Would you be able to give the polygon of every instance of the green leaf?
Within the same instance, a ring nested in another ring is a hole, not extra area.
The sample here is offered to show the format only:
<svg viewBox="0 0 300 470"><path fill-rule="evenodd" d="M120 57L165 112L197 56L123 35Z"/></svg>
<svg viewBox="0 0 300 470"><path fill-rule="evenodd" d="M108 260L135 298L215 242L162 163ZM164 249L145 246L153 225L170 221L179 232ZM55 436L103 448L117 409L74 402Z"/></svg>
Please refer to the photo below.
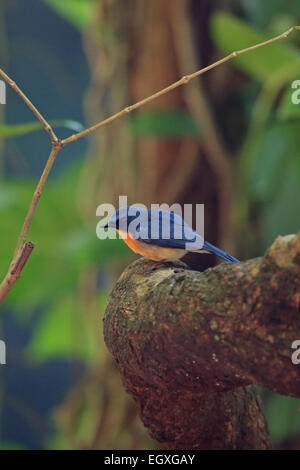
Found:
<svg viewBox="0 0 300 470"><path fill-rule="evenodd" d="M253 142L252 146L249 150L249 158L252 163L252 174L249 176L251 187L252 198L257 201L266 202L277 197L280 187L289 168L292 168L293 172L297 171L297 166L299 166L298 149L300 146L300 136L298 130L298 124L295 122L284 122L271 125L260 138L260 142ZM298 170L298 178L300 174Z"/></svg>
<svg viewBox="0 0 300 470"><path fill-rule="evenodd" d="M300 216L298 208L300 172L300 160L299 156L300 140L299 126L297 121L292 120L269 124L264 133L260 134L258 138L254 139L249 147L247 156L249 161L244 183L249 192L249 200L255 203L260 212L260 226L263 239L263 245L265 249L272 243L277 236L298 232L300 225Z"/></svg>
<svg viewBox="0 0 300 470"><path fill-rule="evenodd" d="M27 350L27 358L36 364L55 359L66 358L72 360L81 360L90 362L97 359L97 355L99 351L99 339L101 323L100 313L103 313L107 302L107 294L101 294L98 300L99 310L99 316L92 318L90 316L86 318L87 313L76 297L67 297L51 308L42 316L35 331L34 336Z"/></svg>
<svg viewBox="0 0 300 470"><path fill-rule="evenodd" d="M256 49L239 56L233 60L233 64L252 77L262 82L268 80L272 74L281 74L285 76L299 72L300 64L300 57L297 49L290 44L282 42L274 42L276 43ZM261 32L245 22L228 13L218 11L213 15L211 24L213 39L220 50L228 54L257 44L271 38L271 36Z"/></svg>
<svg viewBox="0 0 300 470"><path fill-rule="evenodd" d="M174 138L179 137L199 137L199 132L195 123L191 116L186 112L179 110L155 110L148 112L140 112L133 116L130 121L132 133L136 136L150 136Z"/></svg>
<svg viewBox="0 0 300 470"><path fill-rule="evenodd" d="M282 179L273 200L263 206L261 213L263 239L264 245L264 249L267 249L278 235L286 235L296 233L298 232L300 227L299 198L299 190L300 172L295 170L294 166L290 165L287 169L285 174L282 175Z"/></svg>
<svg viewBox="0 0 300 470"><path fill-rule="evenodd" d="M268 425L270 430L271 438L277 441L281 441L290 437L300 432L300 423L299 400L289 397L272 394L269 398L266 405L266 413Z"/></svg>
<svg viewBox="0 0 300 470"><path fill-rule="evenodd" d="M33 122L18 124L0 124L0 137L10 138L24 135L42 130L43 128L42 124L37 121ZM76 132L80 132L83 128L82 124L76 121L72 120L64 119L59 120L54 120L49 122L53 128L64 127Z"/></svg>
<svg viewBox="0 0 300 470"><path fill-rule="evenodd" d="M82 29L91 21L93 12L93 6L97 0L43 0L61 16L69 22L79 29Z"/></svg>

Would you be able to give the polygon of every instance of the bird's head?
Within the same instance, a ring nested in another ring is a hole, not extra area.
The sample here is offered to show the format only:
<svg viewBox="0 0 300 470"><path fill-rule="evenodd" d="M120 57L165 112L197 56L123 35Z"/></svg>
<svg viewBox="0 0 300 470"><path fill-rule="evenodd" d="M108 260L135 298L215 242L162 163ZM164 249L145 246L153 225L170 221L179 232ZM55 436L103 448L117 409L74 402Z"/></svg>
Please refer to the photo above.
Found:
<svg viewBox="0 0 300 470"><path fill-rule="evenodd" d="M103 228L113 228L119 230L126 231L127 233L129 224L138 217L141 213L145 213L147 216L147 210L136 206L129 206L123 207L115 211L115 212L111 217L109 221Z"/></svg>

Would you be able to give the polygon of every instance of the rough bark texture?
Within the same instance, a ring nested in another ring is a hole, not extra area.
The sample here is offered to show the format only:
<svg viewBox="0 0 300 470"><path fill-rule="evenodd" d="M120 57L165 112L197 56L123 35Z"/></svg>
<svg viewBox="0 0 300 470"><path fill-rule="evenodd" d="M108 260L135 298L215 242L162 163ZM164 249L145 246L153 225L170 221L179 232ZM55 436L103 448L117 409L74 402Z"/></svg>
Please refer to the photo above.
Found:
<svg viewBox="0 0 300 470"><path fill-rule="evenodd" d="M110 297L104 320L104 330L105 340L119 367L125 387L140 405L141 416L152 437L174 449L262 449L268 447L268 437L264 418L255 389L251 384L258 384L275 392L300 398L300 366L291 362L291 343L300 337L300 232L297 236L279 237L274 243L265 256L238 264L223 263L216 267L202 272L193 271L181 262L157 263L142 259L129 266L121 276Z"/></svg>

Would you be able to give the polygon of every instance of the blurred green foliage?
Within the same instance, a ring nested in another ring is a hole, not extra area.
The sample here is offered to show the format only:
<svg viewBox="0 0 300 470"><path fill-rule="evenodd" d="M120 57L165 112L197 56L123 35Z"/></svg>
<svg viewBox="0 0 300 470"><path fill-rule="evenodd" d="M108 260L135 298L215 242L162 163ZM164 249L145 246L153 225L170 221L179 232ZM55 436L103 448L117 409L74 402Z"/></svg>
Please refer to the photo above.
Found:
<svg viewBox="0 0 300 470"><path fill-rule="evenodd" d="M36 242L34 255L26 267L22 279L15 287L13 295L7 298L6 306L11 306L24 322L25 317L32 314L35 308L43 306L45 312L37 326L33 341L30 345L28 357L38 362L59 357L79 358L90 361L95 357L95 343L94 324L84 319L80 312L79 300L73 298L82 272L86 269L99 268L99 260L101 260L101 269L104 273L111 262L127 254L126 246L119 240L98 240L95 233L96 221L90 226L81 220L76 203L76 189L82 164L75 164L47 185L28 237ZM6 222L2 224L0 252L1 266L0 266L2 278L9 263L20 227L35 188L35 183L28 181L10 181L3 182L0 189L0 217ZM99 312L103 312L106 301L106 291L102 289L99 298ZM75 345L72 340L72 324L80 331L81 340ZM100 332L100 316L98 326Z"/></svg>
<svg viewBox="0 0 300 470"><path fill-rule="evenodd" d="M266 413L269 427L273 439L278 442L287 440L294 435L299 435L300 431L300 413L299 400L293 398L272 394L267 394L268 399L266 401Z"/></svg>
<svg viewBox="0 0 300 470"><path fill-rule="evenodd" d="M247 224L251 204L258 208L258 215L261 221L261 232L264 250L268 247L276 236L296 232L300 226L300 214L295 203L299 197L300 166L299 113L300 107L291 103L292 83L300 72L300 57L299 50L288 41L281 41L235 58L232 64L255 80L259 82L261 88L250 114L248 128L240 154L239 167L237 174L239 191L238 198L245 204L240 204L241 220L245 219ZM261 32L252 26L228 13L218 12L213 15L212 22L212 33L216 44L225 54L267 40L271 36Z"/></svg>
<svg viewBox="0 0 300 470"><path fill-rule="evenodd" d="M8 442L4 442L0 443L0 450L27 450L26 447L21 444L14 443Z"/></svg>
<svg viewBox="0 0 300 470"><path fill-rule="evenodd" d="M300 77L300 50L289 41L281 41L238 57L231 64L260 84L260 89L249 115L248 129L241 149L237 174L239 191L238 196L247 204L248 210L242 205L237 205L245 219L245 229L251 231L250 215L251 207L255 207L256 217L259 221L262 248L266 250L277 236L297 232L300 227L300 213L299 209L300 191L300 107L292 103L291 96L295 90L291 88L292 82ZM221 51L228 54L232 52L269 39L270 35L257 29L248 23L228 13L218 12L213 15L211 26L215 43ZM299 400L264 392L267 420L272 438L277 442L288 440L291 436L300 434L300 423ZM289 18L276 17L276 14L286 10L285 2L258 2L254 0L249 7L251 14L262 23L270 21L275 34L280 34L299 22L292 17L293 13L300 15L300 4L296 2L289 6ZM294 39L300 41L295 32Z"/></svg>
<svg viewBox="0 0 300 470"><path fill-rule="evenodd" d="M36 241L35 255L26 267L26 276L19 291L17 286L12 300L14 305L23 309L27 307L33 308L42 299L57 298L60 291L64 293L70 292L68 288L72 289L73 283L77 278L81 269L93 265L97 266L99 257L101 258L104 269L108 264L113 251L117 256L124 251L123 244L108 239L100 242L96 237L96 216L94 225L88 226L81 220L76 201L76 192L81 164L76 163L48 184L42 197L41 204L37 211L36 216L29 233L29 239ZM16 238L29 205L36 183L32 181L10 181L2 182L0 194L0 204L1 216L5 222L2 227L2 243L0 248L1 266L1 274L3 275L12 253ZM53 288L53 292L49 292L49 285L41 282L36 285L34 290L28 289L38 272L47 279Z"/></svg>
<svg viewBox="0 0 300 470"><path fill-rule="evenodd" d="M76 27L80 29L84 28L90 21L92 18L93 9L92 11L93 4L94 4L98 1L96 0L44 0L43 1L56 11L60 15Z"/></svg>
<svg viewBox="0 0 300 470"><path fill-rule="evenodd" d="M237 66L251 77L262 82L270 79L271 76L285 74L288 70L292 77L299 71L300 61L298 50L289 43L277 42L271 45L256 49L234 59L234 65ZM270 39L270 34L263 33L245 22L228 13L222 12L218 12L213 15L211 24L212 34L216 44L219 49L227 53L243 49Z"/></svg>
<svg viewBox="0 0 300 470"><path fill-rule="evenodd" d="M142 111L132 116L130 121L131 127L131 131L135 137L142 136L152 136L169 138L192 137L199 137L199 131L196 124L189 114L183 111L173 110L154 110L152 111Z"/></svg>
<svg viewBox="0 0 300 470"><path fill-rule="evenodd" d="M80 359L92 368L99 353L100 316L86 319L82 298L75 296L83 274L94 269L99 278L104 274L96 299L97 311L103 314L107 298L106 274L116 260L126 260L130 256L124 242L113 240L98 241L95 232L97 219L88 221L82 217L77 203L79 182L84 163L75 163L46 185L29 234L29 239L37 243L34 252L13 292L6 300L6 307L11 308L20 321L26 322L38 308L43 310L26 353L29 361L40 363L58 358ZM300 229L299 201L300 197L300 106L291 104L291 81L300 78L300 54L296 42L300 43L295 32L292 38L251 52L234 59L231 63L241 74L247 84L255 82L258 91L246 114L247 127L237 159L235 174L238 195L237 211L240 222L241 238L247 233L251 234L254 248L250 255L258 255L269 246L276 236L294 232ZM224 54L261 42L297 23L300 16L299 0L291 1L287 10L286 2L264 2L253 0L244 8L244 20L222 10L212 14L211 35L217 49ZM0 247L0 276L5 276L21 226L37 182L28 179L18 180L12 176L1 182L0 191L1 242ZM162 111L140 111L131 118L129 130L134 136L185 137L198 137L199 133L191 117L183 111ZM266 413L272 437L279 441L300 432L299 404L296 400L265 392ZM91 21L96 0L42 0L50 7L80 31ZM0 123L0 136L8 139L40 130L40 123L32 122L24 124L12 124ZM93 434L93 416L95 407L87 405L87 412L81 415L80 432ZM58 120L51 124L78 131L82 126L73 120ZM249 87L241 90L232 89L231 93L246 103ZM2 443L0 448L22 448L18 444ZM244 255L248 256L246 247Z"/></svg>

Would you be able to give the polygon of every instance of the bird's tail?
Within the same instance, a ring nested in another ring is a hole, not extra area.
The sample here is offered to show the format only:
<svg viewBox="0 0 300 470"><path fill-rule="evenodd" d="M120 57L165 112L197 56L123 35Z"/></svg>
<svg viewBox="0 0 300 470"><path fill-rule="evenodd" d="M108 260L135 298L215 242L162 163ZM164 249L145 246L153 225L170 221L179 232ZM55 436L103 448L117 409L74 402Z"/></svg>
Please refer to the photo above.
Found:
<svg viewBox="0 0 300 470"><path fill-rule="evenodd" d="M229 254L225 252L211 244L205 241L202 249L216 255L217 256L227 261L232 262L240 262L240 261Z"/></svg>

